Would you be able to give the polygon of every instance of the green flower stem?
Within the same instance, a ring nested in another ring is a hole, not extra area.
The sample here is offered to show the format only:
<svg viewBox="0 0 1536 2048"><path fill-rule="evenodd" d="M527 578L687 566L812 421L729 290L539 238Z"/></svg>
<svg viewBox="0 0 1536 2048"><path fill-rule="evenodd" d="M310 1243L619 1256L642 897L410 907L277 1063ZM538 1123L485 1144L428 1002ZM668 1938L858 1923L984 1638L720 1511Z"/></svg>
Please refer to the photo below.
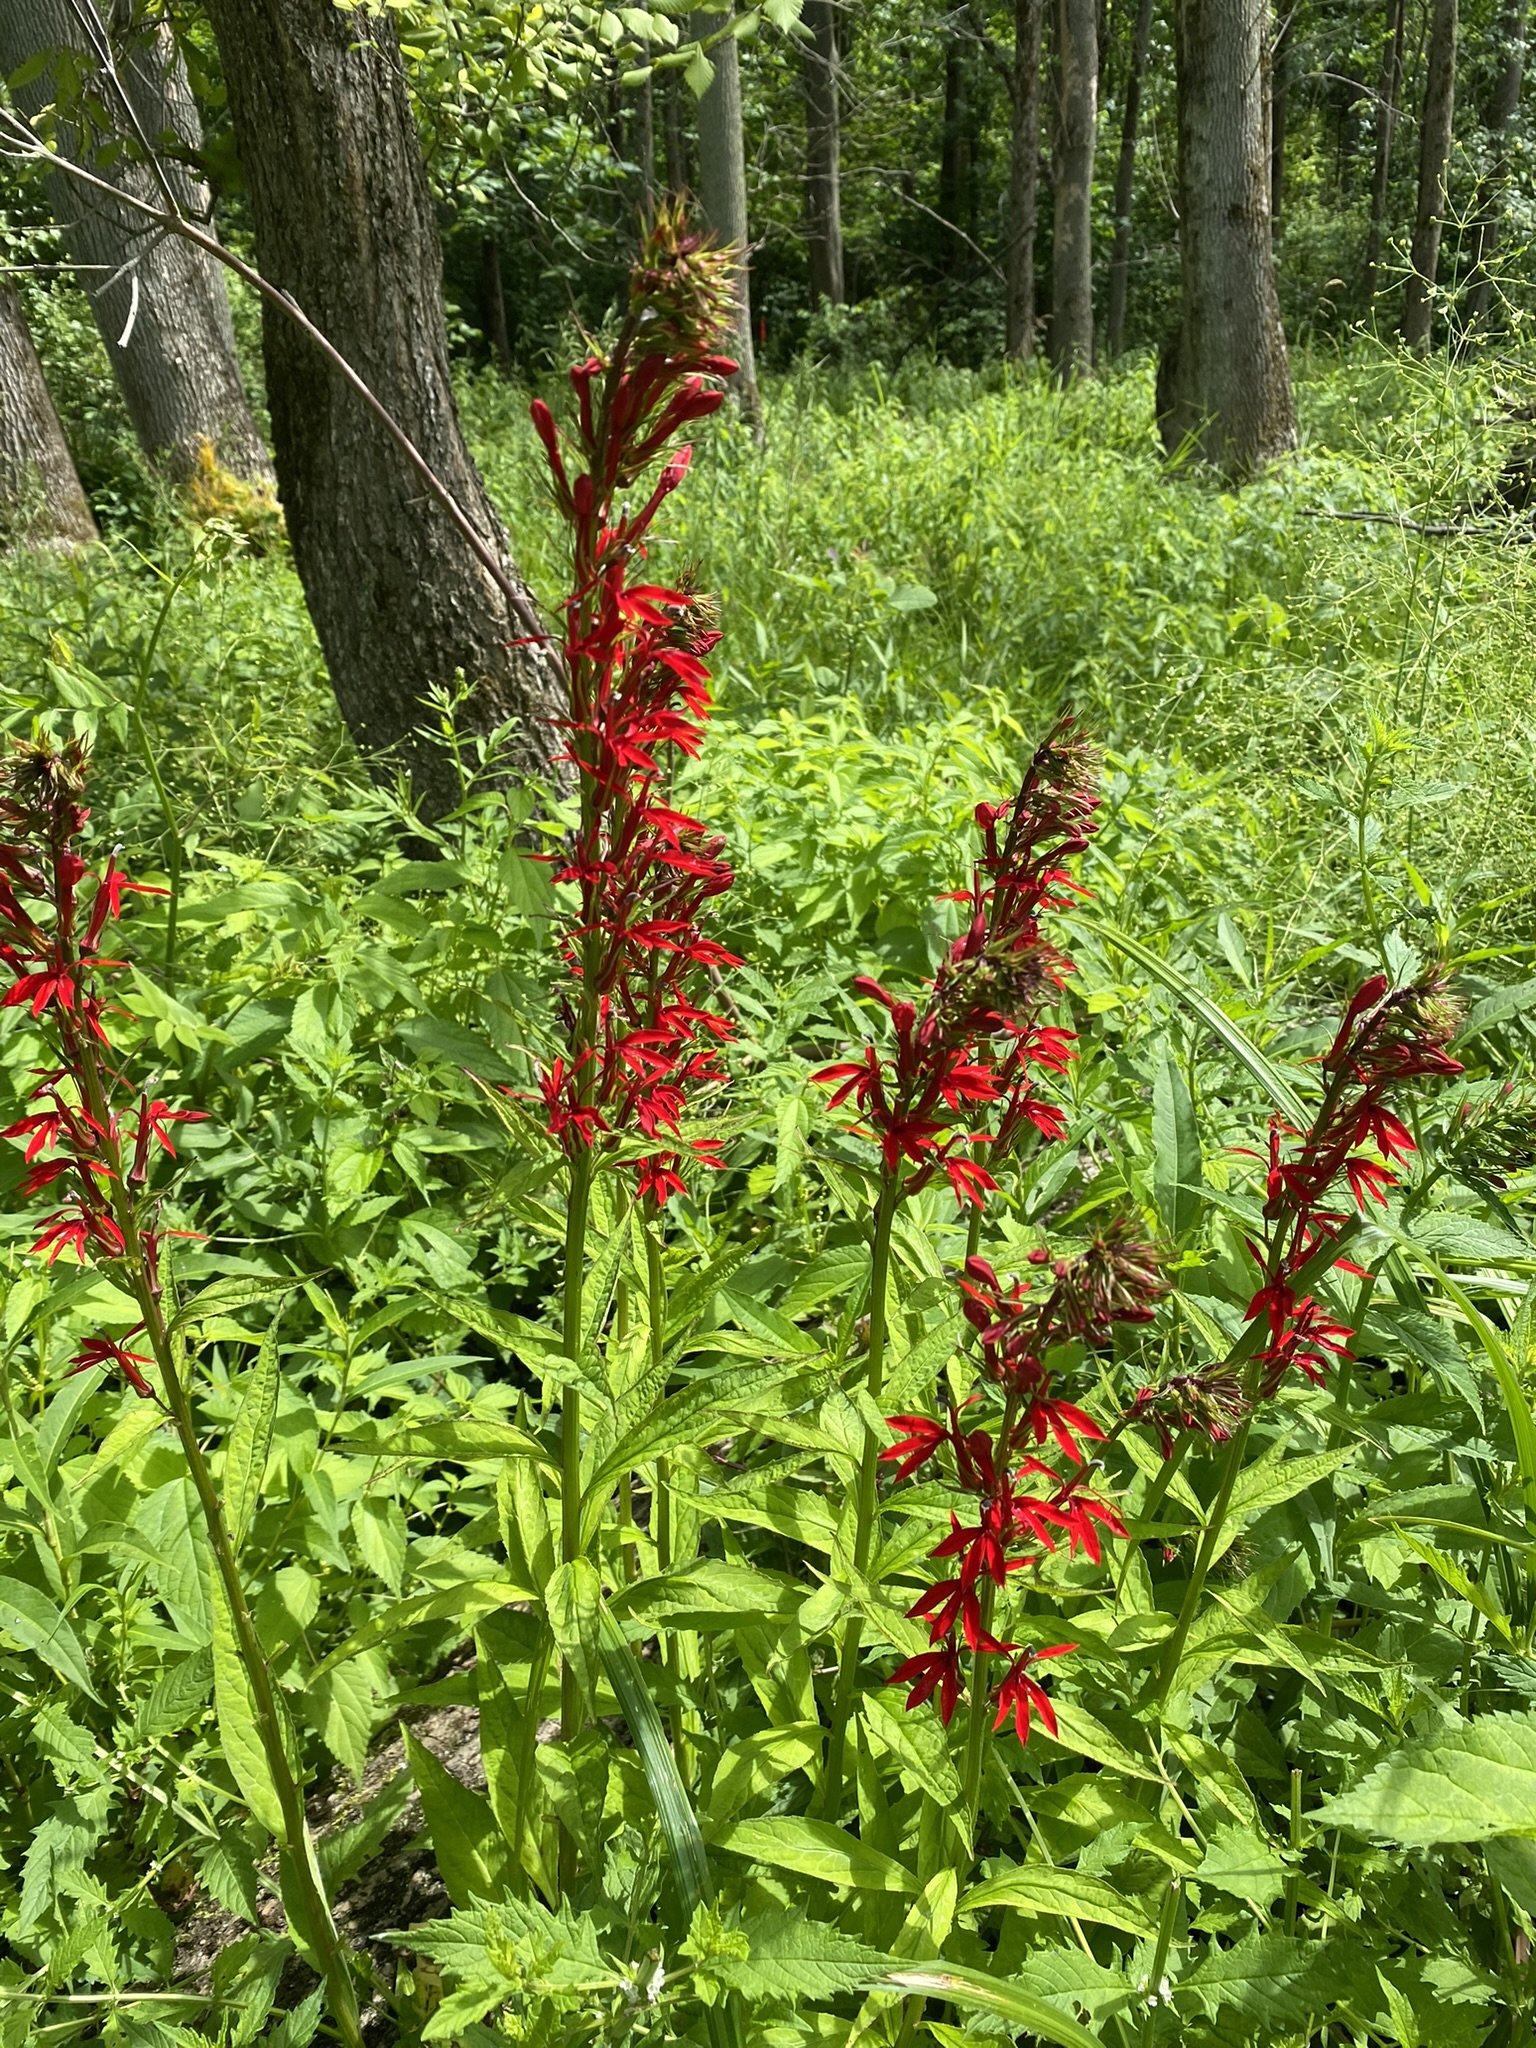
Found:
<svg viewBox="0 0 1536 2048"><path fill-rule="evenodd" d="M175 1349L150 1278L148 1261L124 1175L95 1053L84 1047L77 1068L112 1171L110 1186L113 1211L123 1242L122 1267L154 1355L164 1395L203 1516L216 1569L233 1626L236 1648L250 1690L257 1731L283 1823L282 1861L307 1926L304 1932L325 1984L332 2021L345 2048L362 2048L361 2020L351 1962L336 1925L318 1872L301 1788L283 1738L283 1719L271 1671L249 1608L233 1542L212 1473L202 1448L189 1395L176 1363Z"/></svg>
<svg viewBox="0 0 1536 2048"><path fill-rule="evenodd" d="M1228 1442L1217 1493L1211 1506L1173 1631L1165 1640L1153 1693L1155 1703L1160 1711L1171 1688L1215 1558L1251 1428L1251 1413Z"/></svg>
<svg viewBox="0 0 1536 2048"><path fill-rule="evenodd" d="M980 1818L981 1789L988 1738L990 1734L989 1691L986 1676L989 1654L978 1648L972 1655L967 1704L967 1732L962 1784L962 1805L963 1825L974 1857ZM990 1634L994 1611L996 1587L988 1578L981 1587L980 1607L983 1630Z"/></svg>
<svg viewBox="0 0 1536 2048"><path fill-rule="evenodd" d="M649 1361L658 1399L664 1393L665 1351L667 1299L662 1245L658 1233L659 1218L648 1215L641 1220L645 1244ZM693 1784L690 1747L682 1696L684 1676L692 1668L691 1643L674 1630L668 1630L662 1645L663 1663L675 1701L671 1728L674 1756L680 1780L687 1790ZM660 1457L656 1462L652 1515L659 1573L668 1571L674 1562L674 1519L670 1461Z"/></svg>
<svg viewBox="0 0 1536 2048"><path fill-rule="evenodd" d="M903 1174L899 1168L884 1175L873 1218L866 1388L872 1401L878 1402L883 1391L888 1289L892 1230L903 1189ZM848 1618L843 1637L822 1786L822 1812L834 1821L841 1812L847 1731L857 1697L862 1637L862 1615L855 1613ZM857 1481L853 1562L855 1574L863 1575L868 1565L876 1518L879 1440L872 1432L865 1437Z"/></svg>
<svg viewBox="0 0 1536 2048"><path fill-rule="evenodd" d="M579 1149L571 1158L563 1276L562 1349L573 1363L580 1359L584 1335L584 1290L587 1236L592 1190L592 1160L589 1152ZM582 1554L581 1529L582 1467L581 1397L579 1389L567 1383L561 1394L561 1563L574 1564ZM585 1722L578 1675L568 1662L562 1665L560 1697L560 1741L572 1745ZM560 1833L559 1882L562 1894L574 1879L577 1845L566 1829Z"/></svg>
<svg viewBox="0 0 1536 2048"><path fill-rule="evenodd" d="M1157 2005L1154 2001L1160 1996L1159 1990L1165 1970L1182 1883L1177 1875L1170 1879L1164 1898L1156 1945L1147 1987L1148 1997L1142 2029L1142 2048L1152 2048L1156 2038Z"/></svg>

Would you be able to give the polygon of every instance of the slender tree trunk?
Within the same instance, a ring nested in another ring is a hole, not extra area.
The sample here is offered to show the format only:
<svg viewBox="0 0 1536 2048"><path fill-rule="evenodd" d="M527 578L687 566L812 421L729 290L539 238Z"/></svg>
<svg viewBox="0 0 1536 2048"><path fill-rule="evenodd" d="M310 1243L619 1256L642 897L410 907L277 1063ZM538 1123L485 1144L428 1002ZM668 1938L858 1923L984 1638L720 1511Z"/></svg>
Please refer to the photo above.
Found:
<svg viewBox="0 0 1536 2048"><path fill-rule="evenodd" d="M1033 353L1035 336L1035 248L1038 194L1040 74L1044 0L1014 0L1014 43L1008 83L1011 107L1010 164L1006 266L1005 347L1010 360L1027 361Z"/></svg>
<svg viewBox="0 0 1536 2048"><path fill-rule="evenodd" d="M1400 108L1404 69L1407 0L1387 0L1386 29L1376 95L1375 146L1369 226L1364 272L1364 287L1367 307L1374 297L1389 204L1393 143Z"/></svg>
<svg viewBox="0 0 1536 2048"><path fill-rule="evenodd" d="M1153 0L1139 0L1125 94L1113 199L1115 234L1110 264L1106 329L1106 351L1111 360L1123 350L1128 288L1132 223L1131 214L1142 92L1153 18Z"/></svg>
<svg viewBox="0 0 1536 2048"><path fill-rule="evenodd" d="M634 98L634 157L638 168L641 206L648 217L654 207L656 198L654 86L652 76L647 76L636 92ZM650 48L647 43L643 47L648 57Z"/></svg>
<svg viewBox="0 0 1536 2048"><path fill-rule="evenodd" d="M961 35L950 35L945 48L944 101L940 156L938 212L943 220L974 242L976 222L974 164L975 138L970 46Z"/></svg>
<svg viewBox="0 0 1536 2048"><path fill-rule="evenodd" d="M807 141L807 205L810 297L813 309L823 302L837 306L845 302L845 290L840 200L840 63L835 0L806 0L802 18L812 37L804 51L804 82Z"/></svg>
<svg viewBox="0 0 1536 2048"><path fill-rule="evenodd" d="M663 98L663 116L666 180L668 190L675 194L687 190L690 183L686 129L684 124L682 103L683 85L679 72L674 68L666 71Z"/></svg>
<svg viewBox="0 0 1536 2048"><path fill-rule="evenodd" d="M1283 216L1286 158L1288 103L1291 65L1291 46L1297 0L1277 0L1278 17L1273 43L1270 102L1270 197L1271 233L1278 227Z"/></svg>
<svg viewBox="0 0 1536 2048"><path fill-rule="evenodd" d="M494 232L486 232L481 239L481 290L485 334L490 346L494 365L504 377L511 377L513 366L499 239Z"/></svg>
<svg viewBox="0 0 1536 2048"><path fill-rule="evenodd" d="M1491 267L1500 235L1503 198L1510 172L1510 143L1522 91L1529 27L1530 0L1506 0L1499 19L1498 36L1504 56L1484 115L1491 153L1488 169L1479 186L1466 310L1467 328L1471 333L1486 325L1492 293Z"/></svg>
<svg viewBox="0 0 1536 2048"><path fill-rule="evenodd" d="M1266 117L1267 0L1175 0L1182 316L1177 342L1164 358L1159 377L1159 425L1170 452L1191 438L1202 457L1236 482L1296 444L1295 415L1285 338L1276 293L1269 218L1269 142Z"/></svg>
<svg viewBox="0 0 1536 2048"><path fill-rule="evenodd" d="M0 546L22 545L72 549L97 539L97 529L55 411L17 294L0 276Z"/></svg>
<svg viewBox="0 0 1536 2048"><path fill-rule="evenodd" d="M239 374L224 276L213 261L177 237L155 237L128 209L56 172L49 179L50 201L91 306L137 436L147 456L184 482L197 472L210 451L221 466L242 479L269 483L272 471ZM185 163L163 159L160 143L172 135L187 149L201 145L196 111L170 28L162 24L129 27L117 71L131 114L100 69L108 38L94 0L4 0L0 7L0 73L9 74L38 59L58 57L25 75L13 94L22 112L33 118L62 96L66 107L53 132L56 149L123 191L164 203L157 172L142 157L145 142L162 158L162 176L184 212L206 219L211 210L210 194ZM89 84L96 115L90 126L67 115L76 80Z"/></svg>
<svg viewBox="0 0 1536 2048"><path fill-rule="evenodd" d="M720 241L738 251L735 331L731 346L741 368L731 384L743 415L758 434L762 429L762 407L756 379L750 295L749 234L738 44L734 36L726 36L710 50L715 76L698 102L699 198L705 221ZM693 18L693 34L700 38L716 33L730 19L727 15L697 13Z"/></svg>
<svg viewBox="0 0 1536 2048"><path fill-rule="evenodd" d="M1419 352L1427 352L1431 337L1440 243L1446 204L1448 168L1452 143L1458 27L1458 0L1431 0L1430 34L1426 62L1426 80L1421 126L1417 209L1401 332L1405 344Z"/></svg>
<svg viewBox="0 0 1536 2048"><path fill-rule="evenodd" d="M1053 164L1054 240L1052 270L1051 355L1058 374L1064 384L1091 372L1094 363L1092 201L1098 63L1096 0L1055 0L1057 109Z"/></svg>
<svg viewBox="0 0 1536 2048"><path fill-rule="evenodd" d="M501 528L463 441L450 382L437 228L394 32L387 18L337 9L329 0L212 0L211 13L247 182L260 266L353 364L512 571ZM280 490L297 565L344 719L375 770L405 769L424 813L438 815L459 796L458 776L442 750L421 735L429 689L463 677L473 688L466 718L481 731L513 724L512 762L527 773L548 767L560 691L552 657L525 642L525 628L371 413L287 319L265 310L264 349Z"/></svg>

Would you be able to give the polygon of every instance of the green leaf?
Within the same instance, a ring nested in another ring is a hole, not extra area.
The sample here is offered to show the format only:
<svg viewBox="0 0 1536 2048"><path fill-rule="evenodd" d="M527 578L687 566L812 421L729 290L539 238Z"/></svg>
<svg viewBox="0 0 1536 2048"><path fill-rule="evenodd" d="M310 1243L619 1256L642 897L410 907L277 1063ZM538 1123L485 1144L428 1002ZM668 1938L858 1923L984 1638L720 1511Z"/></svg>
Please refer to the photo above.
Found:
<svg viewBox="0 0 1536 2048"><path fill-rule="evenodd" d="M1194 1106L1186 1078L1169 1042L1162 1042L1154 1075L1152 1127L1154 1199L1166 1233L1175 1244L1181 1242L1199 1222L1202 1154Z"/></svg>
<svg viewBox="0 0 1536 2048"><path fill-rule="evenodd" d="M402 1731L407 1762L421 1798L423 1812L444 1886L456 1907L467 1908L474 1900L495 1901L502 1897L511 1875L509 1855L488 1800L462 1784L408 1729Z"/></svg>
<svg viewBox="0 0 1536 2048"><path fill-rule="evenodd" d="M710 1959L710 1971L752 2001L796 2002L822 2000L867 1987L889 1968L892 1958L832 1926L812 1920L790 1907L748 1918L741 1927L749 1945L748 1957L715 1956Z"/></svg>
<svg viewBox="0 0 1536 2048"><path fill-rule="evenodd" d="M1261 1458L1241 1471L1232 1491L1228 1511L1211 1557L1213 1562L1223 1556L1237 1538L1245 1521L1293 1498L1328 1477L1355 1456L1355 1446L1286 1459L1284 1442L1269 1447Z"/></svg>
<svg viewBox="0 0 1536 2048"><path fill-rule="evenodd" d="M715 1440L723 1434L725 1416L747 1414L769 1404L772 1392L805 1367L803 1358L743 1370L734 1368L703 1378L658 1403L634 1429L628 1431L591 1478L583 1496L583 1534L590 1539L606 1511L616 1479L650 1459L669 1454L681 1446Z"/></svg>
<svg viewBox="0 0 1536 2048"><path fill-rule="evenodd" d="M881 1987L900 1993L942 1999L988 2012L1026 2029L1057 2048L1102 2048L1098 2038L1061 2011L1021 1985L963 1965L937 1962L897 1966L879 1980Z"/></svg>
<svg viewBox="0 0 1536 2048"><path fill-rule="evenodd" d="M683 1915L687 1919L713 1900L715 1889L708 1854L688 1792L683 1783L658 1712L635 1655L605 1603L600 1605L598 1620L600 1655L636 1746L657 1813ZM704 2020L712 2048L744 2048L735 2003L709 2008Z"/></svg>
<svg viewBox="0 0 1536 2048"><path fill-rule="evenodd" d="M461 1634L468 1634L482 1617L499 1608L536 1597L534 1589L508 1578L467 1581L413 1595L372 1618L334 1649L314 1668L310 1678L317 1678L348 1659L381 1644L407 1628L449 1618L461 1624Z"/></svg>
<svg viewBox="0 0 1536 2048"><path fill-rule="evenodd" d="M852 1889L915 1895L920 1889L917 1878L904 1865L864 1844L835 1825L794 1816L736 1821L714 1837L713 1846L776 1868Z"/></svg>
<svg viewBox="0 0 1536 2048"><path fill-rule="evenodd" d="M393 1594L398 1595L403 1577L408 1539L406 1519L399 1502L387 1496L361 1495L354 1504L351 1521L363 1562L380 1578Z"/></svg>
<svg viewBox="0 0 1536 2048"><path fill-rule="evenodd" d="M580 1558L556 1566L544 1591L545 1611L561 1660L575 1675L589 1706L595 1701L597 1664L599 1652L599 1615L603 1607L601 1581L595 1566L588 1559Z"/></svg>
<svg viewBox="0 0 1536 2048"><path fill-rule="evenodd" d="M708 90L713 80L715 67L705 53L702 44L696 47L685 68L684 74L688 87L696 99L701 99Z"/></svg>
<svg viewBox="0 0 1536 2048"><path fill-rule="evenodd" d="M1138 1899L1125 1896L1102 1878L1045 1865L1025 1864L990 1878L963 1895L961 1910L969 1912L1002 1905L1034 1915L1077 1919L1108 1926L1139 1937L1152 1938L1157 1926Z"/></svg>
<svg viewBox="0 0 1536 2048"><path fill-rule="evenodd" d="M1347 1829L1409 1847L1481 1841L1504 1835L1536 1833L1536 1713L1506 1712L1480 1716L1472 1721L1450 1721L1425 1740L1404 1746L1378 1764L1358 1785L1324 1802L1315 1816L1317 1826Z"/></svg>
<svg viewBox="0 0 1536 2048"><path fill-rule="evenodd" d="M1212 2016L1226 2006L1271 2028L1299 2028L1348 1988L1358 1967L1358 1954L1346 1940L1304 1941L1276 1933L1254 1933L1226 1950L1213 1950L1192 1974L1175 1986L1174 1997L1179 2008L1203 2010Z"/></svg>
<svg viewBox="0 0 1536 2048"><path fill-rule="evenodd" d="M259 1726L252 1689L239 1654L232 1615L217 1576L211 1575L213 1620L212 1647L215 1707L221 1750L249 1810L278 1842L286 1847L286 1832L282 1808Z"/></svg>
<svg viewBox="0 0 1536 2048"><path fill-rule="evenodd" d="M309 1681L303 1702L309 1718L329 1750L359 1784L362 1780L370 1741L378 1712L376 1701L383 1669L381 1658L373 1669L374 1659L366 1658L339 1665L322 1677Z"/></svg>
<svg viewBox="0 0 1536 2048"><path fill-rule="evenodd" d="M662 1626L700 1631L735 1627L745 1613L756 1621L787 1620L805 1598L800 1583L746 1565L701 1558L674 1571L633 1582L613 1594L609 1610L625 1625L639 1624L648 1632Z"/></svg>
<svg viewBox="0 0 1536 2048"><path fill-rule="evenodd" d="M363 1430L339 1440L337 1447L354 1453L386 1458L464 1463L520 1457L531 1459L558 1470L558 1462L548 1447L526 1431L504 1422L466 1418L458 1420L420 1424L378 1435Z"/></svg>
<svg viewBox="0 0 1536 2048"><path fill-rule="evenodd" d="M1491 1363L1510 1422L1520 1473L1527 1529L1536 1534L1536 1419L1513 1360L1491 1324L1486 1321L1463 1288L1430 1259L1419 1255L1470 1324ZM1536 1282L1527 1291L1515 1323L1518 1330L1521 1318L1529 1319L1532 1303L1536 1301ZM1411 1240L1398 1237L1404 1248L1411 1248Z"/></svg>
<svg viewBox="0 0 1536 2048"><path fill-rule="evenodd" d="M244 1387L226 1449L223 1476L226 1514L231 1542L237 1553L244 1543L261 1496L277 1408L280 1377L277 1337L280 1315L274 1319L259 1350L256 1363Z"/></svg>
<svg viewBox="0 0 1536 2048"><path fill-rule="evenodd" d="M8 1576L0 1576L0 1632L9 1636L71 1686L97 1702L101 1699L92 1682L83 1648L65 1614L51 1598L31 1585Z"/></svg>
<svg viewBox="0 0 1536 2048"><path fill-rule="evenodd" d="M1125 954L1167 988L1190 1012L1216 1034L1230 1053L1252 1074L1289 1122L1299 1129L1307 1128L1311 1120L1305 1105L1280 1070L1213 1001L1159 955L1103 919L1069 915L1063 920L1068 926Z"/></svg>

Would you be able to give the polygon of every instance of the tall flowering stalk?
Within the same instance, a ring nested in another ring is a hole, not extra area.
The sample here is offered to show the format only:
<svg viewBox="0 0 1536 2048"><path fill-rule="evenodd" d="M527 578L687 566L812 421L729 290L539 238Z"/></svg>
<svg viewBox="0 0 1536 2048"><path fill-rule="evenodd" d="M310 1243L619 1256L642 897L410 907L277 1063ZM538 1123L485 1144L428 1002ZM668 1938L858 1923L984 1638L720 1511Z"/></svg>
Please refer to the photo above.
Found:
<svg viewBox="0 0 1536 2048"><path fill-rule="evenodd" d="M572 984L560 1007L563 1048L541 1069L539 1084L549 1130L566 1154L569 1178L563 1317L563 1348L577 1358L585 1341L583 1283L593 1173L605 1158L634 1159L635 1189L650 1234L662 1207L684 1187L684 1166L720 1167L719 1143L683 1127L691 1094L724 1079L720 1053L733 1028L708 1002L713 976L740 963L705 930L708 906L733 883L722 839L668 801L668 766L699 753L710 708L708 655L718 639L712 607L684 579L670 586L645 579L646 538L661 507L686 474L692 451L679 434L718 409L735 363L718 349L731 320L731 255L690 232L681 206L669 206L647 228L618 336L606 357L594 353L570 372L576 420L562 432L542 400L531 408L572 548L572 587L563 607L562 650L569 695L565 755L578 784L579 820L554 876L576 892L560 943ZM563 1403L562 1559L580 1556L581 1424L579 1392L567 1388ZM568 1738L579 1725L580 1705L573 1674L563 1677L562 1726Z"/></svg>
<svg viewBox="0 0 1536 2048"><path fill-rule="evenodd" d="M1129 1413L1157 1428L1167 1455L1176 1432L1194 1430L1227 1444L1224 1466L1176 1625L1167 1640L1156 1684L1161 1698L1172 1684L1227 1514L1256 1404L1274 1398L1293 1373L1323 1385L1336 1362L1349 1359L1354 1330L1330 1312L1313 1291L1314 1282L1331 1269L1371 1278L1343 1255L1349 1240L1374 1207L1384 1207L1418 1146L1394 1103L1413 1082L1449 1079L1463 1070L1447 1049L1460 1019L1438 968L1408 986L1393 988L1383 973L1367 978L1349 1003L1331 1046L1319 1062L1325 1085L1316 1113L1305 1132L1278 1116L1269 1122L1262 1230L1246 1245L1262 1277L1244 1312L1251 1332L1230 1358L1164 1387L1143 1389Z"/></svg>
<svg viewBox="0 0 1536 2048"><path fill-rule="evenodd" d="M111 960L103 950L130 893L159 893L129 880L111 855L94 871L80 850L90 813L83 800L89 762L80 741L57 748L41 740L17 749L0 774L0 961L11 978L0 1008L26 1013L49 1047L49 1062L38 1072L28 1111L0 1135L25 1144L24 1196L47 1201L32 1250L54 1264L63 1255L101 1269L136 1303L139 1320L126 1337L91 1336L71 1361L77 1371L101 1366L119 1374L138 1396L160 1402L173 1422L201 1509L278 1812L284 1898L294 1930L325 1981L336 2031L351 2048L362 2042L354 1979L320 1879L280 1699L251 1617L221 1499L207 1462L164 1312L166 1240L155 1162L176 1156L172 1128L202 1114L170 1106L120 1064L109 1037Z"/></svg>
<svg viewBox="0 0 1536 2048"><path fill-rule="evenodd" d="M1012 800L975 807L982 845L968 886L956 893L964 924L920 1002L893 996L874 978L859 976L853 987L888 1012L894 1044L824 1068L813 1078L832 1087L831 1107L854 1106L857 1130L879 1145L878 1188L872 1217L867 1388L876 1403L882 1392L892 1229L900 1204L941 1173L947 1179L962 1211L979 1211L998 1184L996 1172L1029 1133L1048 1141L1064 1137L1067 1122L1060 1107L1039 1089L1042 1077L1061 1075L1073 1057L1073 1034L1046 1019L1071 971L1071 963L1046 935L1042 921L1083 893L1065 864L1084 850L1095 827L1097 761L1068 711L1035 753ZM824 1775L824 1811L840 1811L846 1732L856 1698L863 1625L855 1615L845 1627ZM871 1435L861 1457L856 1491L853 1565L861 1574L868 1565L875 1523L879 1442Z"/></svg>
<svg viewBox="0 0 1536 2048"><path fill-rule="evenodd" d="M975 1820L986 1730L1011 1721L1021 1743L1027 1741L1034 1718L1054 1735L1056 1715L1034 1667L1076 1647L1068 1642L1037 1649L1006 1639L995 1605L1012 1580L1066 1546L1069 1555L1100 1563L1105 1539L1128 1535L1118 1511L1094 1486L1097 1451L1109 1434L1083 1407L1062 1397L1052 1356L1070 1345L1091 1350L1111 1343L1116 1325L1147 1323L1164 1288L1155 1250L1116 1222L1075 1253L1051 1261L1043 1247L1029 1255L1040 1284L1029 1276L1005 1284L985 1257L968 1257L960 1282L966 1317L974 1331L983 1388L940 1421L919 1413L890 1418L899 1441L879 1454L904 1482L943 1457L964 1500L966 1520L951 1509L951 1531L930 1554L946 1574L924 1590L908 1613L928 1626L931 1647L899 1664L889 1682L909 1686L909 1710L937 1696L940 1717L948 1725L966 1682L964 1652L970 1655L971 1701L965 1791L967 1816Z"/></svg>

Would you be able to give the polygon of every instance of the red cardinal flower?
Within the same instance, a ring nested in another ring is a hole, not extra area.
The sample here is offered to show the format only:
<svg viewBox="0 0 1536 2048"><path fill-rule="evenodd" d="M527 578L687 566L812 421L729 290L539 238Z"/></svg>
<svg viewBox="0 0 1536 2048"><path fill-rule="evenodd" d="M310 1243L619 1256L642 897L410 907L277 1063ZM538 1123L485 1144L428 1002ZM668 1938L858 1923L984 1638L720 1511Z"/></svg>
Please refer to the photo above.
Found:
<svg viewBox="0 0 1536 2048"><path fill-rule="evenodd" d="M608 360L590 357L570 372L577 419L564 433L543 401L534 402L533 421L549 462L556 504L571 531L572 591L564 606L563 658L570 698L563 757L580 778L581 818L554 880L575 885L580 900L561 941L567 969L583 991L566 1004L567 1046L539 1075L548 1129L571 1158L634 1134L671 1140L635 1163L639 1196L658 1207L684 1188L684 1163L720 1168L719 1141L684 1132L688 1104L726 1078L718 1057L697 1045L701 1034L717 1047L733 1037L732 1023L697 1000L741 961L704 928L708 906L733 885L722 838L666 801L670 760L698 755L710 709L708 655L719 637L711 604L683 577L668 586L636 574L645 558L643 535L688 468L690 449L670 446L682 426L717 409L725 361L713 344L730 316L730 257L691 233L679 209L663 208L648 230L632 280L629 311ZM667 457L648 499L632 510L629 491L663 454Z"/></svg>
<svg viewBox="0 0 1536 2048"><path fill-rule="evenodd" d="M962 1683L959 1652L952 1644L913 1655L901 1663L891 1675L890 1683L911 1686L905 1708L910 1711L926 1703L938 1691L940 1720L947 1727L952 1718L959 1700Z"/></svg>
<svg viewBox="0 0 1536 2048"><path fill-rule="evenodd" d="M1057 1718L1051 1702L1040 1683L1031 1674L1031 1667L1044 1660L1068 1654L1079 1646L1069 1643L1035 1650L1025 1649L1015 1660L997 1688L997 1712L993 1729L1000 1729L1011 1714L1020 1744L1026 1744L1030 1733L1032 1712L1052 1737L1058 1734Z"/></svg>

